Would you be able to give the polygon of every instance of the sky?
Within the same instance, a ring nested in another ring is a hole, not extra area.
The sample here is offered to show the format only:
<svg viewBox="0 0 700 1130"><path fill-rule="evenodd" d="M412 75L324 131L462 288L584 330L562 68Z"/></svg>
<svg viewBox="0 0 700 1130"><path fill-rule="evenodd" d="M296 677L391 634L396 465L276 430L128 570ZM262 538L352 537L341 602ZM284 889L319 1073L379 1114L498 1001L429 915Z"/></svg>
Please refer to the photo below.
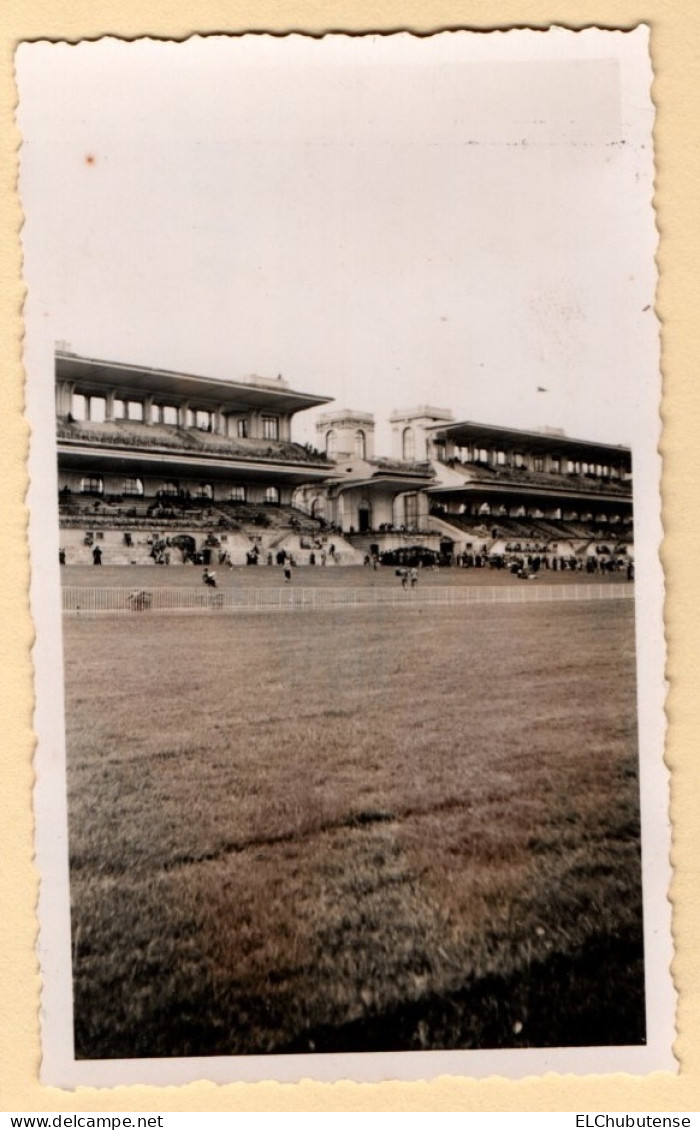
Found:
<svg viewBox="0 0 700 1130"><path fill-rule="evenodd" d="M525 428L560 427L576 437L628 444L656 433L659 394L658 328L654 315L653 114L646 28L633 33L564 31L307 38L257 36L196 38L180 43L154 41L21 44L16 57L22 143L20 191L26 217L23 232L29 332L89 356L232 379L281 374L294 388L335 398L337 406L375 412L378 452L389 452L388 413L423 403L452 409L456 418ZM295 421L295 438L314 441L314 412Z"/></svg>

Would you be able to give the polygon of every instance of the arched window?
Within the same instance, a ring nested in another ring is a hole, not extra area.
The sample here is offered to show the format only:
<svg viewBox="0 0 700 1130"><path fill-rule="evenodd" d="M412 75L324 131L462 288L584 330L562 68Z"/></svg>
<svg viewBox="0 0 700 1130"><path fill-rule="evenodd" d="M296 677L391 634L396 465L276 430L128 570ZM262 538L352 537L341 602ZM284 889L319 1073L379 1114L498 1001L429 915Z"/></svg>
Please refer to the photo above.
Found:
<svg viewBox="0 0 700 1130"><path fill-rule="evenodd" d="M245 488L243 485L237 485L232 487L231 488L229 494L230 501L237 502L245 502L246 497Z"/></svg>
<svg viewBox="0 0 700 1130"><path fill-rule="evenodd" d="M269 486L265 492L265 502L269 504L279 504L279 491L277 487L273 486Z"/></svg>
<svg viewBox="0 0 700 1130"><path fill-rule="evenodd" d="M103 495L103 480L101 476L96 474L91 474L83 477L81 480L80 492L84 494Z"/></svg>
<svg viewBox="0 0 700 1130"><path fill-rule="evenodd" d="M415 457L415 434L413 428L407 427L403 429L402 438L402 458L406 461L412 461Z"/></svg>
<svg viewBox="0 0 700 1130"><path fill-rule="evenodd" d="M355 434L355 453L357 457L364 460L366 457L366 438L364 430L359 429Z"/></svg>
<svg viewBox="0 0 700 1130"><path fill-rule="evenodd" d="M179 493L179 487L177 482L173 481L166 481L163 486L162 490L162 494L168 496L177 496Z"/></svg>
<svg viewBox="0 0 700 1130"><path fill-rule="evenodd" d="M213 488L211 483L199 483L197 490L197 497L211 500L213 497Z"/></svg>
<svg viewBox="0 0 700 1130"><path fill-rule="evenodd" d="M314 498L311 505L311 516L317 519L325 518L325 498L320 495Z"/></svg>
<svg viewBox="0 0 700 1130"><path fill-rule="evenodd" d="M330 459L334 458L336 453L336 436L332 429L326 433L325 440L325 449L326 457Z"/></svg>
<svg viewBox="0 0 700 1130"><path fill-rule="evenodd" d="M143 496L144 492L143 481L139 478L134 476L125 478L122 488L123 495L139 496Z"/></svg>

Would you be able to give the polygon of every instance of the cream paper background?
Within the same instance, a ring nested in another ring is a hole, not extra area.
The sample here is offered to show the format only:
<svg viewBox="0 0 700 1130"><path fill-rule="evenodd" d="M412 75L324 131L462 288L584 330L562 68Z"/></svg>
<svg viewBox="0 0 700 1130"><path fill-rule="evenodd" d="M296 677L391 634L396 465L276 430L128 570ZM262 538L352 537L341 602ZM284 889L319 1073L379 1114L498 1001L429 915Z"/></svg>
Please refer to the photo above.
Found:
<svg viewBox="0 0 700 1130"><path fill-rule="evenodd" d="M49 9L30 1L5 8L0 16L4 65L0 74L0 164L5 190L0 195L0 220L4 254L0 259L0 318L5 364L0 389L0 424L4 454L2 584L3 629L0 646L3 783L0 816L2 847L0 969L4 1000L0 1013L0 1101L3 1110L462 1110L697 1110L697 925L694 907L693 840L697 799L692 726L696 718L691 679L695 664L697 621L694 612L692 515L695 511L692 437L695 421L690 327L697 323L693 278L698 225L696 216L698 87L692 83L700 52L700 14L688 3L600 3L494 3L376 4L369 20L359 4L198 4L195 23L184 5L150 3L147 22L134 3L111 4L57 3ZM428 1084L240 1084L217 1087L202 1083L169 1090L142 1087L66 1092L39 1085L39 980L35 956L37 873L32 863L31 785L32 629L27 603L29 568L23 500L26 484L27 425L22 419L20 206L15 191L19 137L14 121L13 50L21 39L92 39L102 34L183 38L192 32L289 31L393 31L411 29L424 34L450 27L567 26L633 27L641 21L650 24L657 106L657 213L660 232L658 312L663 325L664 411L664 516L667 538L663 553L668 585L667 623L670 691L669 763L673 769L676 960L674 970L681 993L677 1046L682 1071L639 1079L622 1076L602 1078L549 1077L522 1081L444 1079Z"/></svg>

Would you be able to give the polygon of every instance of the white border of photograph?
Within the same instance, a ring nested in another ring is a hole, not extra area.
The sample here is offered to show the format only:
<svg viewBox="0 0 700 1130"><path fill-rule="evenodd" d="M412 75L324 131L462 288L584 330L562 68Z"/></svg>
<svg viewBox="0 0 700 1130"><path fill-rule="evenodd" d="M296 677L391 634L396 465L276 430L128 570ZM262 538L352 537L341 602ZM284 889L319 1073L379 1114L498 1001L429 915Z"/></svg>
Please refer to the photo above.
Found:
<svg viewBox="0 0 700 1130"><path fill-rule="evenodd" d="M130 1083L180 1085L203 1078L219 1083L246 1080L352 1079L360 1081L431 1079L440 1075L521 1077L549 1072L581 1074L623 1072L638 1074L677 1068L672 1052L675 1002L670 972L671 957L668 780L662 758L665 728L663 577L659 556L661 538L660 461L658 456L660 392L658 326L652 313L641 325L635 356L629 358L638 380L637 427L633 442L638 698L648 1042L645 1047L551 1048L547 1049L227 1057L156 1060L75 1061L72 1054L72 1007L63 688L54 399L54 341L63 335L52 310L47 318L39 274L41 250L34 241L34 209L53 188L29 183L21 173L20 192L26 216L23 234L27 286L25 359L27 415L32 429L29 491L32 612L37 631L34 649L37 748L35 801L37 865L41 876L39 954L42 979L42 1082L63 1087L110 1087ZM610 53L621 62L626 108L648 138L649 148L640 166L646 212L639 208L640 249L649 270L641 287L653 312L655 290L653 188L651 71L647 27L632 32L568 31L496 33L501 54L511 45L515 56L526 46L534 58L554 49L557 57L596 57ZM429 50L436 67L442 58L459 61L470 40L483 52L483 33L445 33L422 40L404 35L355 39L336 36L315 42L341 63L345 49L355 51L361 43L388 58ZM23 128L23 58L34 50L52 46L24 44L18 50L19 124ZM295 51L302 37L268 41L270 50ZM183 52L197 48L197 39L171 47Z"/></svg>

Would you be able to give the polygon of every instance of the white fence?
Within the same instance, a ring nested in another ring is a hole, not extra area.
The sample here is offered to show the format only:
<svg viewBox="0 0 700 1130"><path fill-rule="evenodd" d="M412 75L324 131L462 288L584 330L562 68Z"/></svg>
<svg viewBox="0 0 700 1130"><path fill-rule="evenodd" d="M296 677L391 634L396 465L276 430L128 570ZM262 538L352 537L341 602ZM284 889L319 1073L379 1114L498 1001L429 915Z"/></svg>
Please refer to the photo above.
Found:
<svg viewBox="0 0 700 1130"><path fill-rule="evenodd" d="M420 586L404 589L400 586L354 587L313 587L223 588L219 589L183 587L106 588L66 587L62 590L63 612L77 614L179 612L298 611L339 607L396 606L415 604L433 606L549 603L632 599L634 595L634 584L572 584L548 585L523 581L517 584L497 586Z"/></svg>

